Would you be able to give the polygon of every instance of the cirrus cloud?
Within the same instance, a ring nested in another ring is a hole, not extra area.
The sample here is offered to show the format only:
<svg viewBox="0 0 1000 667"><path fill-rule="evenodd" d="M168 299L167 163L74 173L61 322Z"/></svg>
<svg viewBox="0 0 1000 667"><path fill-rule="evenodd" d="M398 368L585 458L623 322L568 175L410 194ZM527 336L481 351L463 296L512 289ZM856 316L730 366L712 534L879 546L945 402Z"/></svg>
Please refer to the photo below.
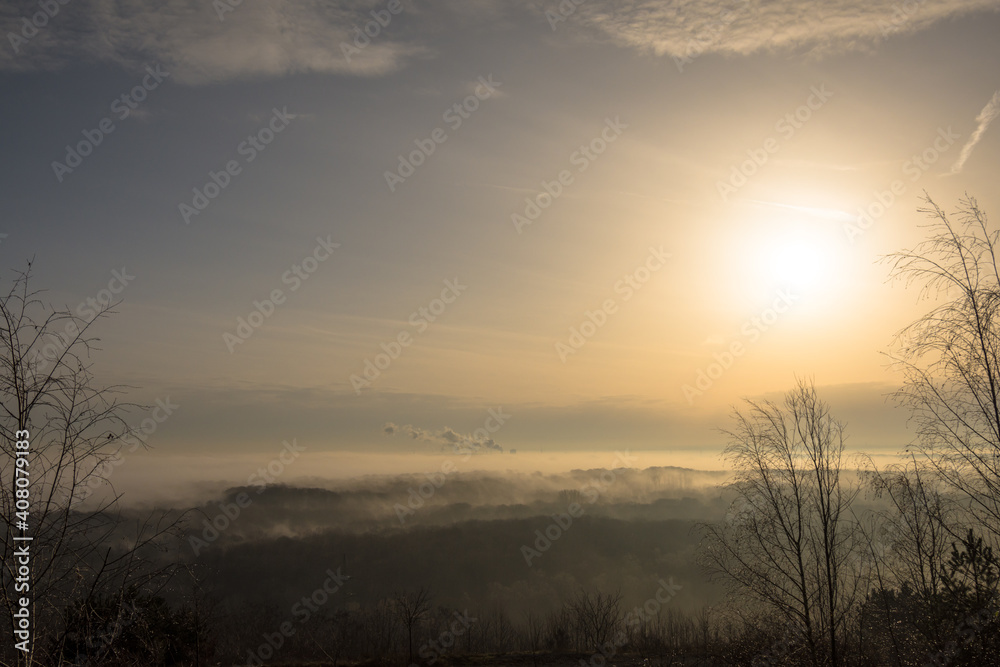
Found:
<svg viewBox="0 0 1000 667"><path fill-rule="evenodd" d="M1000 115L1000 90L998 90L982 110L976 119L977 123L977 127L963 147L959 157L951 168L949 175L959 174L976 146L982 138L988 128Z"/></svg>
<svg viewBox="0 0 1000 667"><path fill-rule="evenodd" d="M996 0L950 0L932 3L919 1L902 8L898 0L847 0L819 3L808 0L679 0L668 2L660 0L624 0L615 3L585 2L565 19L594 29L620 44L660 55L683 59L712 52L733 55L747 55L760 52L803 51L816 55L869 48L886 37L922 31L943 20L979 11L998 11ZM555 27L552 17L558 13L558 3L552 2L537 5Z"/></svg>
<svg viewBox="0 0 1000 667"><path fill-rule="evenodd" d="M109 62L135 70L152 61L164 66L178 83L199 84L252 77L271 77L310 72L367 76L384 74L399 68L406 59L424 51L420 46L390 39L388 28L357 52L346 57L341 43L354 45L354 26L362 26L373 18L368 12L385 4L366 0L344 0L324 3L317 0L246 0L221 16L210 2L192 0L123 0L76 0L64 6L24 42L12 47L24 28L24 19L40 12L37 2L17 1L0 5L0 32L10 44L0 50L0 70L19 71L58 69L74 62ZM392 18L404 22L405 13Z"/></svg>

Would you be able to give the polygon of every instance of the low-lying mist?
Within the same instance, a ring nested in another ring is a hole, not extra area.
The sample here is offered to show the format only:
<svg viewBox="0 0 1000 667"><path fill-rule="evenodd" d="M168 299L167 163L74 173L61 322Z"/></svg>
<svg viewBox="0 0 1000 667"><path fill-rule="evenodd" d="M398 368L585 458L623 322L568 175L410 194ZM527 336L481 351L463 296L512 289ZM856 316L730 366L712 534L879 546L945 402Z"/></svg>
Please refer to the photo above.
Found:
<svg viewBox="0 0 1000 667"><path fill-rule="evenodd" d="M697 563L698 524L724 521L733 496L723 487L730 474L673 467L630 468L628 458L618 457L623 466L550 472L459 470L455 458L442 458L427 472L334 479L308 479L309 484L267 483L263 477L204 496L188 516L180 555L200 569L206 590L228 608L288 608L337 570L350 577L334 607L348 609L374 605L398 593L427 586L438 604L459 609L505 609L509 614L558 608L583 590L622 591L626 603L642 603L667 579L683 587L672 604L683 611L701 609L722 600L722 590L708 581Z"/></svg>
<svg viewBox="0 0 1000 667"><path fill-rule="evenodd" d="M627 598L642 602L667 578L687 588L675 598L679 607L700 607L720 593L706 582L695 564L696 523L723 519L729 502L719 485L728 475L673 467L587 469L556 472L458 471L446 466L435 471L334 480L314 480L310 486L256 483L232 487L199 505L186 524L186 555L203 569L209 590L228 605L289 605L322 582L328 568L351 576L339 605L369 605L400 591L428 586L439 604L475 609L499 606L514 614L531 609L555 609L582 589L621 590Z"/></svg>
<svg viewBox="0 0 1000 667"><path fill-rule="evenodd" d="M188 455L170 454L158 449L142 450L124 455L106 476L127 506L191 506L221 495L226 489L260 482L337 490L385 489L398 476L434 474L449 466L454 470L446 476L454 478L476 473L517 474L536 479L536 486L545 487L542 477L589 469L673 467L687 468L691 484L715 483L716 477L705 477L693 469L717 470L723 465L718 455L684 450L672 451L615 451L490 453L470 455L449 452L407 451L371 453L315 451L311 443L291 440L276 444L272 452L214 457L196 453ZM567 482L554 479L550 483L558 486Z"/></svg>
<svg viewBox="0 0 1000 667"><path fill-rule="evenodd" d="M239 494L246 494L252 504L227 532L231 539L257 539L282 536L295 537L332 530L356 533L404 529L422 526L442 526L471 521L511 520L565 513L575 502L587 516L627 520L712 520L726 510L718 484L726 479L726 474L671 468L576 470L560 473L486 472L450 472L448 467L431 473L368 477L344 481L329 481L309 487L255 484L227 489L222 499L232 503ZM200 508L210 516L218 503L211 500Z"/></svg>

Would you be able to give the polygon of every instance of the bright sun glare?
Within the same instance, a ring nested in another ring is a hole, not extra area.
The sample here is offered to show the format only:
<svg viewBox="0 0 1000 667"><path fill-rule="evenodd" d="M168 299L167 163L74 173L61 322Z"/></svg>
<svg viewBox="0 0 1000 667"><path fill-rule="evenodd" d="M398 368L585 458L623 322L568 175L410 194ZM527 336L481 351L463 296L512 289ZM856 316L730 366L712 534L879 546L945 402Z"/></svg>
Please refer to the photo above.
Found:
<svg viewBox="0 0 1000 667"><path fill-rule="evenodd" d="M773 281L803 290L817 288L829 280L831 272L832 256L830 250L816 239L794 238L796 239L772 239L770 243L765 243L765 248L761 255L765 271Z"/></svg>
<svg viewBox="0 0 1000 667"><path fill-rule="evenodd" d="M844 268L842 221L850 216L833 209L808 208L771 203L757 208L757 213L744 221L744 235L736 241L735 251L740 255L741 279L745 281L744 287L753 290L786 288L806 293L825 292L835 287Z"/></svg>

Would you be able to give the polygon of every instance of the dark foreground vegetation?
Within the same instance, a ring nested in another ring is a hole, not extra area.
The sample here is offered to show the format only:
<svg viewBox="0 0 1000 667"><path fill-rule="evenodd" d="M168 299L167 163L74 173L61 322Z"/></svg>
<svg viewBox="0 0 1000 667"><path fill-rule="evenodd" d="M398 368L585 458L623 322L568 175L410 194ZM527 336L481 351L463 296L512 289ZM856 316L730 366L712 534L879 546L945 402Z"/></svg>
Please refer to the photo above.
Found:
<svg viewBox="0 0 1000 667"><path fill-rule="evenodd" d="M460 475L412 514L396 512L410 481L380 481L365 489L232 489L220 500L188 512L154 511L141 516L122 508L116 496L89 495L108 477L124 447L140 447L118 388L98 388L88 365L90 319L48 308L28 289L29 273L20 273L0 300L0 510L3 520L0 665L228 665L232 664L509 665L993 665L1000 664L1000 273L996 258L997 236L971 198L952 219L928 200L932 231L927 243L889 258L892 276L920 285L939 300L926 316L902 330L889 357L906 379L895 398L911 415L915 438L899 464L883 467L845 457L846 430L808 382L801 382L780 402L749 402L734 413L726 454L735 473L721 491L698 485L669 469L576 471L560 482L536 480L537 491L508 498L490 484L513 489L517 480ZM30 496L19 492L18 445L27 432L32 444ZM30 534L30 572L22 569L25 533ZM32 641L16 645L28 627Z"/></svg>

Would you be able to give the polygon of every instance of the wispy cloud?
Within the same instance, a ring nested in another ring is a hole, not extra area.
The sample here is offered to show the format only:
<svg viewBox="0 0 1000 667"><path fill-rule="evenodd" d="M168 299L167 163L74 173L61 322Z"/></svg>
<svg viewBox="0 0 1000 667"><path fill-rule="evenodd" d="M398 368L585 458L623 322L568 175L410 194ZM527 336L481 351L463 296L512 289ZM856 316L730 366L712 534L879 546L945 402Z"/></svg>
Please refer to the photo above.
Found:
<svg viewBox="0 0 1000 667"><path fill-rule="evenodd" d="M25 28L24 19L39 13L38 2L17 0L0 5L0 34L22 36L22 29L30 36L15 49L7 43L0 50L0 70L57 69L75 62L108 62L137 69L152 61L171 71L174 82L197 84L259 76L276 76L306 72L358 75L380 75L399 68L405 59L424 50L413 44L395 41L386 28L373 38L362 37L363 48L355 47L355 26L364 27L372 18L369 12L374 4L363 0L324 2L317 0L245 0L220 16L213 3L196 0L132 0L126 3L109 0L76 0L60 7L60 11L36 30ZM405 23L406 14L398 14L393 20ZM345 54L344 43L357 50Z"/></svg>
<svg viewBox="0 0 1000 667"><path fill-rule="evenodd" d="M959 174L975 148L992 122L1000 115L1000 90L998 90L976 118L978 125L962 149L959 157L951 168L950 174Z"/></svg>
<svg viewBox="0 0 1000 667"><path fill-rule="evenodd" d="M383 432L388 435L403 434L414 440L429 442L439 445L443 449L463 453L474 453L489 450L503 452L502 447L497 444L493 438L462 434L447 426L437 431L431 431L410 425L399 426L389 421L383 427Z"/></svg>
<svg viewBox="0 0 1000 667"><path fill-rule="evenodd" d="M622 0L614 3L590 2L580 5L566 22L594 28L618 43L663 56L693 58L706 53L741 55L763 52L795 50L818 54L870 48L887 36L919 32L942 20L977 11L998 11L996 0L952 0L922 4L910 14L899 17L899 0L847 0L838 2L818 3L811 0L686 0L666 3L660 0ZM540 11L552 11L553 2L547 7L544 2Z"/></svg>

